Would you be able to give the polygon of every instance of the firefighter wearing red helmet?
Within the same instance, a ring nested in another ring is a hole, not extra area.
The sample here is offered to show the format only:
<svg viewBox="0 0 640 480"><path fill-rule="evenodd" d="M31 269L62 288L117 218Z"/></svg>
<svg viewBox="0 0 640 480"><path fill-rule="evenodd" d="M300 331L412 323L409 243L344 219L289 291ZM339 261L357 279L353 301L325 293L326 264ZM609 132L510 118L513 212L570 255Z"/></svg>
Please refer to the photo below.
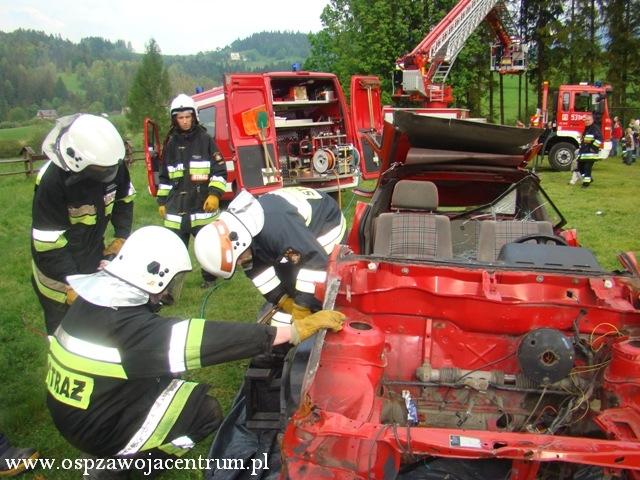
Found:
<svg viewBox="0 0 640 480"><path fill-rule="evenodd" d="M123 140L113 125L105 118L87 114L77 114L60 118L45 139L42 148L50 161L40 170L36 182L32 210L32 283L43 309L48 333L53 333L70 305L76 299L76 292L67 284L66 277L70 275L96 272L102 260L116 254L131 231L135 190L130 180L128 169L124 163L125 149ZM105 249L104 238L109 222L113 225L115 239Z"/></svg>
<svg viewBox="0 0 640 480"><path fill-rule="evenodd" d="M256 199L248 191L243 191L231 202L227 211L222 213L217 221L202 229L195 239L195 254L204 269L219 277L231 278L238 262L267 301L279 307L270 324L287 324L321 309L320 302L314 297L315 285L325 283L328 256L336 245L342 241L346 228L346 222L336 202L325 193L302 187L288 187L269 192Z"/></svg>
<svg viewBox="0 0 640 480"><path fill-rule="evenodd" d="M164 220L164 226L173 230L187 246L191 235L196 235L200 228L212 222L218 215L219 202L226 189L226 168L224 160L213 140L204 127L199 122L197 110L193 99L185 94L180 94L172 101L170 109L171 127L163 148L163 160L159 180L157 199L160 214ZM216 279L203 271L203 286L207 286Z"/></svg>
<svg viewBox="0 0 640 480"><path fill-rule="evenodd" d="M322 318L309 317L298 329L290 326L276 327L252 323L215 322L199 318L186 319L160 316L157 311L164 305L170 305L178 300L185 274L192 269L189 254L180 238L170 230L159 226L148 226L135 231L124 244L118 256L98 273L69 277L69 282L80 295L50 339L47 380L48 406L56 426L64 437L79 450L97 456L154 459L183 454L218 427L222 419L222 411L216 399L207 394L208 386L179 378L182 372L237 359L269 353L273 345L299 342L323 328L341 330L344 314L332 312Z"/></svg>

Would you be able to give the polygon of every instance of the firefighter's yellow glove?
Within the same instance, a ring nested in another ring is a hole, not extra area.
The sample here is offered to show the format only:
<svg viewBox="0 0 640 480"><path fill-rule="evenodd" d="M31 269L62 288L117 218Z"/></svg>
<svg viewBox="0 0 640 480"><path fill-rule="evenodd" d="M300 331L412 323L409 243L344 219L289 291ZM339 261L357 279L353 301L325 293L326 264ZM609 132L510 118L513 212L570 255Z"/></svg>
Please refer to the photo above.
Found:
<svg viewBox="0 0 640 480"><path fill-rule="evenodd" d="M78 295L73 288L69 287L67 287L66 294L66 302L69 306L70 305L77 299Z"/></svg>
<svg viewBox="0 0 640 480"><path fill-rule="evenodd" d="M278 301L277 307L278 305L278 308L285 312L289 314L292 314L294 304L294 300L286 294Z"/></svg>
<svg viewBox="0 0 640 480"><path fill-rule="evenodd" d="M293 320L291 328L291 338L290 342L295 345L315 334L320 330L326 328L336 332L341 331L345 315L340 312L331 310L322 310L313 314L307 316L301 319Z"/></svg>
<svg viewBox="0 0 640 480"><path fill-rule="evenodd" d="M103 256L117 255L122 247L125 241L125 239L121 238L114 238L114 239L103 251Z"/></svg>
<svg viewBox="0 0 640 480"><path fill-rule="evenodd" d="M219 200L217 196L213 195L209 195L205 201L203 206L203 210L206 212L213 212L217 210L218 210L219 204Z"/></svg>
<svg viewBox="0 0 640 480"><path fill-rule="evenodd" d="M166 207L164 206L159 206L158 209L159 215L163 218L165 218L166 214Z"/></svg>
<svg viewBox="0 0 640 480"><path fill-rule="evenodd" d="M292 302L292 311L291 309L292 320L299 320L311 315L311 312L309 308L302 306L299 305L294 302Z"/></svg>

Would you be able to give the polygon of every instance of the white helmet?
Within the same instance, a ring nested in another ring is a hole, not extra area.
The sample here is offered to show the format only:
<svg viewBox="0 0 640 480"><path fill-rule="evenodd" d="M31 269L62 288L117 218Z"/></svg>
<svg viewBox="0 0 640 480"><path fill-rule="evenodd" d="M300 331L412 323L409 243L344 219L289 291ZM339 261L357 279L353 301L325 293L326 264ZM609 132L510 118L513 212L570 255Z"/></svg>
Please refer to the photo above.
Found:
<svg viewBox="0 0 640 480"><path fill-rule="evenodd" d="M204 270L218 277L228 279L233 275L239 257L250 245L252 241L252 235L243 223L235 216L228 212L221 212L219 219L202 228L195 237L194 248L196 257Z"/></svg>
<svg viewBox="0 0 640 480"><path fill-rule="evenodd" d="M264 211L258 200L246 190L242 190L228 206L228 211L221 213L218 220L202 228L195 238L194 249L197 258L204 270L218 277L228 279L233 275L238 258L251 244L253 237L259 234L264 225Z"/></svg>
<svg viewBox="0 0 640 480"><path fill-rule="evenodd" d="M169 229L157 226L146 226L135 231L125 242L115 259L104 268L106 272L150 294L158 294L164 291L177 276L181 278L181 273L190 271L192 267L188 251L181 239ZM177 282L173 281L174 287Z"/></svg>
<svg viewBox="0 0 640 480"><path fill-rule="evenodd" d="M183 93L175 97L171 103L170 112L170 116L172 117L179 112L191 110L196 121L199 121L198 113L196 107L194 100L189 96Z"/></svg>
<svg viewBox="0 0 640 480"><path fill-rule="evenodd" d="M42 150L52 162L65 171L80 172L91 166L104 170L113 167L114 177L119 162L125 158L125 148L124 143L119 133L110 121L102 117L88 114L77 114L59 118L54 128L49 132L42 145Z"/></svg>

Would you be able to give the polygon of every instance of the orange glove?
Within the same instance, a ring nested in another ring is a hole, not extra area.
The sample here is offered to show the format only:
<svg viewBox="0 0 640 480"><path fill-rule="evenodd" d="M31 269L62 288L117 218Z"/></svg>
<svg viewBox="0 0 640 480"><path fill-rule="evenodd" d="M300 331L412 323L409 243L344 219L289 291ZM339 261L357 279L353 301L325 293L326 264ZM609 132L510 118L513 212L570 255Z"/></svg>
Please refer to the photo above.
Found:
<svg viewBox="0 0 640 480"><path fill-rule="evenodd" d="M205 201L203 206L203 210L206 212L214 212L214 211L218 210L219 204L219 200L217 196L213 195L209 195Z"/></svg>
<svg viewBox="0 0 640 480"><path fill-rule="evenodd" d="M70 305L77 299L78 295L73 288L69 287L67 287L66 294L66 302L69 306Z"/></svg>
<svg viewBox="0 0 640 480"><path fill-rule="evenodd" d="M125 241L125 239L121 238L114 238L114 240L103 250L103 254L104 256L117 255L122 247Z"/></svg>
<svg viewBox="0 0 640 480"><path fill-rule="evenodd" d="M291 343L295 345L308 338L320 330L326 328L330 329L335 332L341 331L345 316L341 312L330 310L322 310L298 320L294 320L291 326Z"/></svg>
<svg viewBox="0 0 640 480"><path fill-rule="evenodd" d="M166 207L164 206L159 206L158 209L159 214L163 219L166 215Z"/></svg>

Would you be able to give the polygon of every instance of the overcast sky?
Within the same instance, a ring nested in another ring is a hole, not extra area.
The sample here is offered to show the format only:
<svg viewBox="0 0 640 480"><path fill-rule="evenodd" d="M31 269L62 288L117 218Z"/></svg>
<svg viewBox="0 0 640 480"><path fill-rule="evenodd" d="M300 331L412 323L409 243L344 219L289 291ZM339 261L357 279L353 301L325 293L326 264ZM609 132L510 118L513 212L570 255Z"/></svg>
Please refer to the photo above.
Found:
<svg viewBox="0 0 640 480"><path fill-rule="evenodd" d="M9 32L20 28L40 30L50 34L57 34L76 43L83 37L98 36L114 41L119 39L130 41L135 51L141 53L150 38L155 38L164 54L191 54L223 47L235 40L262 31L284 30L305 32L321 30L320 15L328 0L114 0L0 0L0 31Z"/></svg>

